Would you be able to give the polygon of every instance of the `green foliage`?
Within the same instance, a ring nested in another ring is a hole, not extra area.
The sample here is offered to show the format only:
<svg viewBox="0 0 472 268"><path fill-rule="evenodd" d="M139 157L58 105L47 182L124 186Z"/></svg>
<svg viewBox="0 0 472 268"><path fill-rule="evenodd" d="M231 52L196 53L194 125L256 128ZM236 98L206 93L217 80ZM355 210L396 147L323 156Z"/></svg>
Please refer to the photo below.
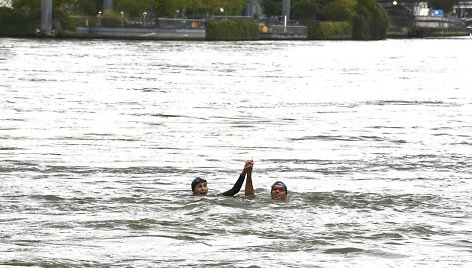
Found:
<svg viewBox="0 0 472 268"><path fill-rule="evenodd" d="M292 20L310 20L314 18L320 12L321 8L319 1L315 0L291 0L290 16ZM265 15L269 17L276 16L282 16L282 0L260 0L261 4L263 8Z"/></svg>
<svg viewBox="0 0 472 268"><path fill-rule="evenodd" d="M134 0L115 0L115 11L118 12L123 11L131 17L142 16L143 11L146 11L160 17L203 17L207 15L241 15L247 3L247 0L142 0L138 1ZM83 0L87 2L91 0Z"/></svg>
<svg viewBox="0 0 472 268"><path fill-rule="evenodd" d="M129 17L141 17L145 10L149 15L154 14L160 17L203 17L207 15L213 15L238 16L242 15L248 0L137 0L114 0L114 10L117 15L122 11ZM53 10L66 10L75 15L83 15L96 16L99 11L103 11L103 0L52 0ZM12 0L13 8L38 9L41 7L41 0Z"/></svg>
<svg viewBox="0 0 472 268"><path fill-rule="evenodd" d="M342 40L351 39L352 31L352 24L349 22L343 21L345 22L319 22L308 24L308 39L313 40L337 40L344 39Z"/></svg>
<svg viewBox="0 0 472 268"><path fill-rule="evenodd" d="M38 9L42 8L41 7L41 0L12 0L12 7L15 8ZM66 7L70 5L75 3L76 1L72 0L52 0L52 5L53 9L58 10L62 10Z"/></svg>
<svg viewBox="0 0 472 268"><path fill-rule="evenodd" d="M290 16L292 20L310 20L316 17L317 12L321 9L317 1L315 0L292 0L291 7Z"/></svg>
<svg viewBox="0 0 472 268"><path fill-rule="evenodd" d="M358 0L355 9L355 14L353 20L353 31L352 35L353 39L358 40L378 40L385 39L388 25L388 17L387 13L384 8L379 5L376 0Z"/></svg>
<svg viewBox="0 0 472 268"><path fill-rule="evenodd" d="M156 1L148 0L142 0L138 1L134 0L116 0L115 3L115 12L119 12L123 11L127 17L143 17L143 12L147 12L151 10L152 10L153 4Z"/></svg>
<svg viewBox="0 0 472 268"><path fill-rule="evenodd" d="M12 7L15 8L22 8L39 9L41 6L41 1L35 0L13 0L12 3Z"/></svg>
<svg viewBox="0 0 472 268"><path fill-rule="evenodd" d="M330 21L351 21L354 16L354 8L356 4L356 0L336 0L328 2L326 5L323 6L323 19Z"/></svg>
<svg viewBox="0 0 472 268"><path fill-rule="evenodd" d="M62 11L54 11L52 15L53 19L54 28L55 28L60 31L68 30L69 31L76 31L77 27L76 22L72 19L71 19L69 15Z"/></svg>
<svg viewBox="0 0 472 268"><path fill-rule="evenodd" d="M459 0L429 0L428 2L430 7L436 9L440 9L444 11L446 13L453 11L453 6L459 3L461 1Z"/></svg>
<svg viewBox="0 0 472 268"><path fill-rule="evenodd" d="M99 11L103 10L103 0L79 0L81 1L77 1L72 5L71 6L73 13L80 15L97 15Z"/></svg>
<svg viewBox="0 0 472 268"><path fill-rule="evenodd" d="M276 16L280 16L282 13L282 0L262 0L261 2L265 15L269 17Z"/></svg>
<svg viewBox="0 0 472 268"><path fill-rule="evenodd" d="M13 9L5 7L0 7L0 35L9 36L21 36L30 35L34 34L35 29L40 27L40 14L39 10L21 10Z"/></svg>
<svg viewBox="0 0 472 268"><path fill-rule="evenodd" d="M211 20L207 22L206 27L206 39L213 41L218 40L222 41L245 40L259 40L259 30L258 25L255 21L243 20L232 20L224 19L222 20Z"/></svg>
<svg viewBox="0 0 472 268"><path fill-rule="evenodd" d="M39 9L34 9L30 10L26 9L13 9L5 7L0 7L0 35L9 36L31 36L35 34L36 29L39 29L41 24L41 14ZM66 30L70 30L74 31L76 27L75 23L70 18L67 14L62 11L53 11L53 24L55 29L59 31Z"/></svg>

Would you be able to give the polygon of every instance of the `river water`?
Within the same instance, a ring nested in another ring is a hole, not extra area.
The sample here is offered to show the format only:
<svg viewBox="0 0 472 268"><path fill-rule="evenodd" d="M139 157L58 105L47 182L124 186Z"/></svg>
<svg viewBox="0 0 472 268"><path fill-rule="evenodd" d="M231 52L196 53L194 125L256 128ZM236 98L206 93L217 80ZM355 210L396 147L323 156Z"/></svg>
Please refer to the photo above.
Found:
<svg viewBox="0 0 472 268"><path fill-rule="evenodd" d="M50 267L428 267L466 267L472 263L472 168L471 153L472 146L471 37L445 39L388 40L375 42L271 41L245 42L181 42L145 41L0 39L0 265ZM256 198L244 198L244 188L236 197L222 197L217 194L231 188L247 159L255 159L253 178ZM270 184L281 179L288 185L288 201L278 202L270 200ZM191 196L190 183L197 176L207 178L210 190L208 198Z"/></svg>

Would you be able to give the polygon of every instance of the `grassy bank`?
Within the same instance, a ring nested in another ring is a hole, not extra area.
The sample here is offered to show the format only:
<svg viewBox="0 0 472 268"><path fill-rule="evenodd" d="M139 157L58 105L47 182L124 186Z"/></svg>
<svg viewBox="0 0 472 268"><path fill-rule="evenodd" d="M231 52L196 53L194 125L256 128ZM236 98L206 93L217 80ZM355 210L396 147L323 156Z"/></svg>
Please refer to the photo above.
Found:
<svg viewBox="0 0 472 268"><path fill-rule="evenodd" d="M234 20L225 19L221 20L211 20L206 23L206 39L213 41L217 40L222 41L247 40L256 40L260 39L258 25L255 21L245 20Z"/></svg>
<svg viewBox="0 0 472 268"><path fill-rule="evenodd" d="M308 39L313 40L347 40L351 39L352 35L352 24L348 22L317 22L315 23L308 24Z"/></svg>

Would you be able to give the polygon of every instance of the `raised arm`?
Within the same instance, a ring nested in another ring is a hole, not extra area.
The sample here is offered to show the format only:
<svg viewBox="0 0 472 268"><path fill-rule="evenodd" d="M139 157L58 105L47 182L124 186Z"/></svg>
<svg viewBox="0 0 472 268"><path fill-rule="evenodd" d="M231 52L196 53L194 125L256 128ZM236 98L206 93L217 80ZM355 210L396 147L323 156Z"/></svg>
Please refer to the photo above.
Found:
<svg viewBox="0 0 472 268"><path fill-rule="evenodd" d="M248 163L249 160L247 160L245 166L238 179L234 185L233 188L223 193L222 194L222 195L227 196L233 196L239 192L241 188L247 173Z"/></svg>
<svg viewBox="0 0 472 268"><path fill-rule="evenodd" d="M253 196L255 195L252 180L252 171L254 162L252 160L248 160L247 162L246 160L247 171L247 175L245 187L245 196Z"/></svg>

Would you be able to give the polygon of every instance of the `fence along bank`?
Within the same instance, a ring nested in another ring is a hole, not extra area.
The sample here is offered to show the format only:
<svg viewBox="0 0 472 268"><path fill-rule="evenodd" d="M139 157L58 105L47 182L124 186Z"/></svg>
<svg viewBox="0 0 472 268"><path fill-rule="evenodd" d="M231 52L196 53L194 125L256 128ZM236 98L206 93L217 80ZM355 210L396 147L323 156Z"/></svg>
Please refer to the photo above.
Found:
<svg viewBox="0 0 472 268"><path fill-rule="evenodd" d="M68 37L110 38L156 39L199 40L206 40L206 26L208 21L215 20L238 20L251 21L257 24L260 35L260 39L278 39L282 40L299 39L307 39L307 27L294 22L284 22L279 19L254 20L250 17L242 16L214 16L203 19L185 18L147 18L144 16L141 18L123 18L96 16L98 17L72 17L77 25L76 31L63 31L62 35Z"/></svg>

